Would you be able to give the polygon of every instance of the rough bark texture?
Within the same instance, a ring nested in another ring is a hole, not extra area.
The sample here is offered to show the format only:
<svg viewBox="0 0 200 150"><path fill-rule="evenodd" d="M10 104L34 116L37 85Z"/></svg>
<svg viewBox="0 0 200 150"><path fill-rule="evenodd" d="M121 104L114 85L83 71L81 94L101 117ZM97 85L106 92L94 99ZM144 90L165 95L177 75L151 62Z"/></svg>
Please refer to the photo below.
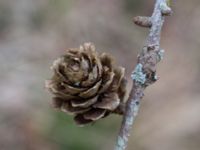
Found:
<svg viewBox="0 0 200 150"><path fill-rule="evenodd" d="M164 16L168 16L172 13L171 9L169 6L169 1L167 0L156 0L154 9L153 13L151 17L139 17L139 24L138 21L138 17L135 18L134 21L136 24L142 27L150 27L150 32L147 38L146 43L138 57L138 61L136 66L132 74L133 84L132 89L130 93L129 98L126 105L126 111L124 115L120 131L118 136L116 145L115 150L126 150L129 134L131 129L138 112L140 104L140 102L144 94L144 89L149 85L153 83L157 80L156 71L156 65L163 57L164 50L160 49L160 37L161 31L164 21Z"/></svg>

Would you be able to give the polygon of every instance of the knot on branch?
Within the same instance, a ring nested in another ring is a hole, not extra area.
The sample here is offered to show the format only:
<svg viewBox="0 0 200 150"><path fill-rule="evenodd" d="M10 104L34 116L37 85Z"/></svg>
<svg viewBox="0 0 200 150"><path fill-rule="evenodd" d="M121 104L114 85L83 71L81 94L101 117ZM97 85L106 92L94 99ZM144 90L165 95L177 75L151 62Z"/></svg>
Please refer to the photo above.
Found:
<svg viewBox="0 0 200 150"><path fill-rule="evenodd" d="M165 50L160 50L158 45L152 45L148 46L144 46L141 53L138 58L138 62L142 68L142 72L145 76L145 80L142 84L146 86L147 86L157 81L156 68L156 64L163 59L164 51ZM138 74L134 73L136 74L135 76Z"/></svg>

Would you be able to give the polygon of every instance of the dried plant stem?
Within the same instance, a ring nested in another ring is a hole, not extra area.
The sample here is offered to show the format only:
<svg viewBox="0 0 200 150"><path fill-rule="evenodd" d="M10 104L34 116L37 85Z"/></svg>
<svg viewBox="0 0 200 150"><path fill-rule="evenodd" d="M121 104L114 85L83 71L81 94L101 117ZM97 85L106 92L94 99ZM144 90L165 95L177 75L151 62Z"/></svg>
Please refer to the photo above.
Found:
<svg viewBox="0 0 200 150"><path fill-rule="evenodd" d="M156 71L156 64L162 59L163 51L160 47L160 37L161 31L164 21L164 16L168 16L172 13L171 9L168 5L169 0L156 0L153 13L151 17L135 17L134 22L138 25L142 27L146 27L150 28L150 32L147 38L146 43L143 48L139 56L138 57L138 61L135 70L134 70L132 75L133 83L128 100L126 106L125 114L124 114L122 123L120 131L118 135L117 141L116 145L115 150L125 150L127 146L128 140L129 135L133 124L138 112L140 104L140 102L144 94L144 89L148 86L153 83L157 80Z"/></svg>

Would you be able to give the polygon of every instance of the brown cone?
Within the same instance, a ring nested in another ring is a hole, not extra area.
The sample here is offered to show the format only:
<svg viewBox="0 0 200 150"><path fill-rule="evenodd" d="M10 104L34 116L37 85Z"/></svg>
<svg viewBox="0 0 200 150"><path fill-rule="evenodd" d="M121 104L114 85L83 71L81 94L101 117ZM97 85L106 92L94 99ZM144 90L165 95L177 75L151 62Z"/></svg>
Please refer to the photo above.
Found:
<svg viewBox="0 0 200 150"><path fill-rule="evenodd" d="M86 43L78 49L71 49L67 50L65 55L61 57L54 61L52 68L54 74L51 80L46 81L46 86L48 89L54 96L52 105L56 108L69 114L73 114L75 116L74 119L77 124L81 125L93 122L107 116L111 113L119 112L119 107L123 104L126 91L126 80L124 77L125 68L114 66L113 59L110 55L104 53L100 55L95 51L95 46L90 43Z"/></svg>

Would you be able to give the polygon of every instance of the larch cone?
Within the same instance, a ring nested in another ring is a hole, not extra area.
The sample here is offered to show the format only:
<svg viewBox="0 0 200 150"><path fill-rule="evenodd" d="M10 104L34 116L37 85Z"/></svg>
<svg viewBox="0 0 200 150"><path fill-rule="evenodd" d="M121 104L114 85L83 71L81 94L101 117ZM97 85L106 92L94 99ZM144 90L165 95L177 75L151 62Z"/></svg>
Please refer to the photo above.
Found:
<svg viewBox="0 0 200 150"><path fill-rule="evenodd" d="M55 60L51 68L53 71L53 76L50 80L46 81L46 86L49 91L54 95L53 100L53 106L58 109L69 114L74 115L74 120L78 125L82 125L94 122L109 115L113 113L123 114L123 109L121 109L124 104L127 86L127 81L124 76L126 70L122 67L114 65L113 59L110 55L105 53L99 54L97 52L94 45L90 43L84 43L80 48L74 49L67 49L66 54Z"/></svg>

